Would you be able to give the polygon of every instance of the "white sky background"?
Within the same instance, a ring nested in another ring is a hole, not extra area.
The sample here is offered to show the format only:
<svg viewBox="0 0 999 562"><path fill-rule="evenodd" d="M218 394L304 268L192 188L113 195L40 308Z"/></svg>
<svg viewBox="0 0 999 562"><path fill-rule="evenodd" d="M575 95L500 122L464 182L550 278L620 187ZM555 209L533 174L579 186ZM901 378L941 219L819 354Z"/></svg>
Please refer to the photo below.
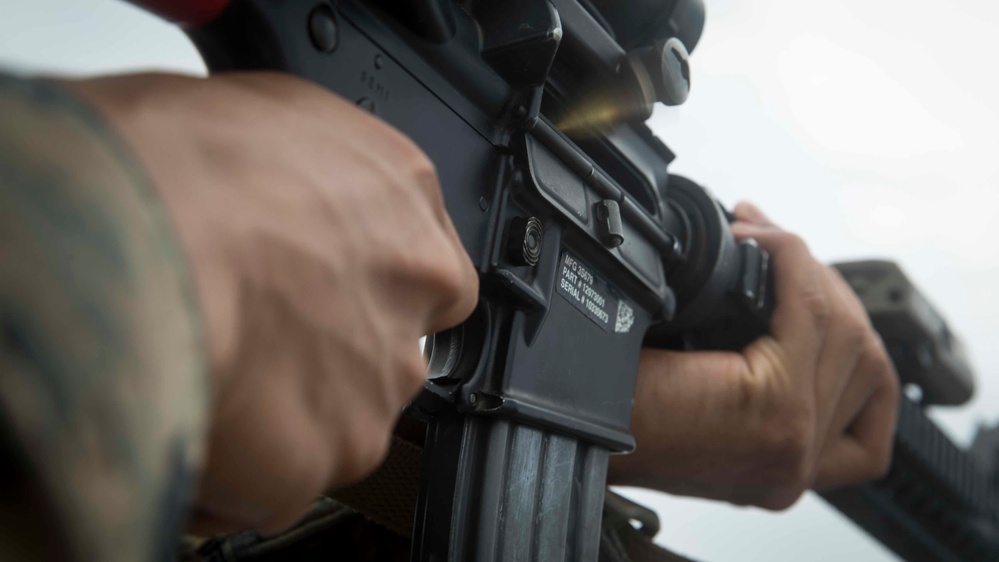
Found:
<svg viewBox="0 0 999 562"><path fill-rule="evenodd" d="M978 421L999 417L999 358L991 354L999 318L999 247L996 232L999 178L999 4L988 0L850 0L828 1L776 0L707 0L708 25L692 58L692 95L684 107L657 109L650 124L678 156L673 169L711 188L726 203L752 199L779 223L803 236L817 256L828 261L877 257L897 260L964 339L979 379L979 393L969 407L935 415L957 441L968 442ZM0 68L80 74L146 68L203 73L203 64L180 32L123 3L104 0L3 0L0 12ZM663 530L658 540L709 562L887 560L894 558L812 496L780 515L643 492L634 493L661 512Z"/></svg>

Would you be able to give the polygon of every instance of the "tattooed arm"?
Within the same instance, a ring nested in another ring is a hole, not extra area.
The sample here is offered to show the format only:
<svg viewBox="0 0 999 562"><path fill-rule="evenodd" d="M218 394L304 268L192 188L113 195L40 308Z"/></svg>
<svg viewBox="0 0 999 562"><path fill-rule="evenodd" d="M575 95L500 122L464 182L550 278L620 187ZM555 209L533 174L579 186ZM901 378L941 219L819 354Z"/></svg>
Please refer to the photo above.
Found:
<svg viewBox="0 0 999 562"><path fill-rule="evenodd" d="M36 559L42 551L47 559L104 560L161 560L172 554L201 455L207 398L204 355L193 289L179 246L153 188L117 138L89 108L50 83L0 78L0 289L0 427L6 478L0 504L0 546L1 559Z"/></svg>

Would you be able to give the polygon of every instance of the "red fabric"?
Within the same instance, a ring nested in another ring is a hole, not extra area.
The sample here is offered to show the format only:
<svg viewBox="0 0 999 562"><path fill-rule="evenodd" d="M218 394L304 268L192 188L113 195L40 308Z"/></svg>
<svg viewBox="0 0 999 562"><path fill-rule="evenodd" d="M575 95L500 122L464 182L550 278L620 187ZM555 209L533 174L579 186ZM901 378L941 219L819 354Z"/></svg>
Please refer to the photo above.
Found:
<svg viewBox="0 0 999 562"><path fill-rule="evenodd" d="M231 0L129 0L130 2L148 10L168 20L182 24L198 26L208 23L222 12Z"/></svg>

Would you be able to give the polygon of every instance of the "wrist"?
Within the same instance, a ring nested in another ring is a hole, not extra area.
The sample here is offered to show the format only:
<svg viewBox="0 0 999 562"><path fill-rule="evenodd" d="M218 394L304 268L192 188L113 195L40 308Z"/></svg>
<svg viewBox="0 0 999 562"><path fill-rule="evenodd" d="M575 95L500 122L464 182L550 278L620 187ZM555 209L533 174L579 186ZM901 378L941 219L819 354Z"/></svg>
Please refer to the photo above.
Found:
<svg viewBox="0 0 999 562"><path fill-rule="evenodd" d="M218 155L225 156L224 146L215 141L215 133L204 125L214 111L198 112L202 120L194 123L186 106L204 101L185 95L192 83L201 83L202 79L170 74L142 74L58 82L62 87L76 95L94 109L124 142L130 155L152 186L151 204L157 205L164 216L177 248L177 259L185 265L193 288L193 296L202 326L202 342L208 358L212 388L218 390L236 352L238 320L236 282L232 277L232 260L240 258L238 252L227 251L239 234L233 231L232 220L219 220L218 214L223 208L231 215L238 214L221 188L228 184L219 175ZM209 154L217 156L213 160L205 157ZM179 161L189 165L178 166Z"/></svg>

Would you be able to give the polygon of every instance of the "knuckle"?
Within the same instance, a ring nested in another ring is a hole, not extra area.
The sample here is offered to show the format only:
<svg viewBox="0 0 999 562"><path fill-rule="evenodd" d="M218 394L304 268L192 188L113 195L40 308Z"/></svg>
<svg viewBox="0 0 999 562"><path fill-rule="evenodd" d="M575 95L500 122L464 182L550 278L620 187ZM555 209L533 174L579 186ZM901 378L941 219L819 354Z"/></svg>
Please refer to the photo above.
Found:
<svg viewBox="0 0 999 562"><path fill-rule="evenodd" d="M432 194L439 197L440 193L438 173L435 164L421 151L414 146L407 156L408 167L413 177Z"/></svg>
<svg viewBox="0 0 999 562"><path fill-rule="evenodd" d="M806 252L810 253L806 242L798 235L794 233L785 231L780 231L775 235L774 242L779 248L786 250L792 250L800 252Z"/></svg>
<svg viewBox="0 0 999 562"><path fill-rule="evenodd" d="M874 345L877 351L874 361L880 385L876 392L881 393L883 397L881 407L888 409L886 417L891 420L896 420L901 396L901 385L892 363L886 352L880 338L874 337ZM870 459L861 475L864 481L877 480L885 477L891 469L893 452L895 422L893 421L883 427L879 427L877 435L869 442Z"/></svg>
<svg viewBox="0 0 999 562"><path fill-rule="evenodd" d="M867 475L869 480L879 480L887 476L891 468L892 462L891 448L886 446L883 450L879 451L871 467L871 472Z"/></svg>
<svg viewBox="0 0 999 562"><path fill-rule="evenodd" d="M473 297L477 294L478 278L468 259L460 249L452 252L442 251L446 246L437 246L436 255L432 258L434 262L429 265L429 276L436 287L443 301L469 308L468 313L474 306L476 301Z"/></svg>
<svg viewBox="0 0 999 562"><path fill-rule="evenodd" d="M866 375L877 390L885 394L885 402L896 408L901 393L900 382L893 363L879 335L872 328L868 333L862 348L862 358Z"/></svg>
<svg viewBox="0 0 999 562"><path fill-rule="evenodd" d="M807 490L807 487L795 486L785 486L777 489L768 494L758 505L762 508L773 511L783 511L793 506Z"/></svg>
<svg viewBox="0 0 999 562"><path fill-rule="evenodd" d="M309 449L285 450L282 459L285 471L285 477L276 482L272 482L273 490L268 494L272 497L267 499L268 509L253 525L284 527L290 522L282 520L282 514L294 513L326 489L337 472L336 455L332 449L309 448Z"/></svg>
<svg viewBox="0 0 999 562"><path fill-rule="evenodd" d="M409 361L407 361L401 370L401 381L403 386L400 407L412 399L413 395L423 387L427 374L427 368L423 359L419 354L415 354Z"/></svg>
<svg viewBox="0 0 999 562"><path fill-rule="evenodd" d="M389 445L390 428L384 423L376 422L375 427L365 427L361 424L357 425L358 429L350 430L341 451L342 460L339 480L338 484L343 485L354 483L363 479L380 465L387 454Z"/></svg>
<svg viewBox="0 0 999 562"><path fill-rule="evenodd" d="M815 424L813 415L802 409L790 411L780 416L775 416L771 421L762 446L770 460L771 469L769 473L773 484L785 488L807 488L811 477L812 468L811 453L813 446Z"/></svg>
<svg viewBox="0 0 999 562"><path fill-rule="evenodd" d="M820 332L824 333L828 331L834 321L834 315L827 295L816 287L810 287L805 289L804 302L807 311L815 326Z"/></svg>
<svg viewBox="0 0 999 562"><path fill-rule="evenodd" d="M865 459L862 466L858 467L855 482L858 484L882 479L889 474L892 464L892 441L891 436L886 433L873 447L868 449L868 454Z"/></svg>
<svg viewBox="0 0 999 562"><path fill-rule="evenodd" d="M433 162L414 142L398 133L399 140L398 145L399 151L398 158L407 174L411 177L420 188L421 192L433 202L443 204L443 200L436 166Z"/></svg>
<svg viewBox="0 0 999 562"><path fill-rule="evenodd" d="M837 319L838 328L848 349L852 350L854 354L866 353L869 351L872 334L870 327L864 319L852 314L845 314Z"/></svg>
<svg viewBox="0 0 999 562"><path fill-rule="evenodd" d="M473 285L464 293L457 306L455 314L462 318L466 318L472 315L478 305L478 282L477 277L472 275Z"/></svg>
<svg viewBox="0 0 999 562"><path fill-rule="evenodd" d="M866 346L871 337L872 332L871 323L867 320L867 316L847 306L843 306L843 325L849 330L851 334L855 334L858 340L857 344L862 347Z"/></svg>
<svg viewBox="0 0 999 562"><path fill-rule="evenodd" d="M433 200L442 200L439 184L439 178L435 164L425 152L411 139L399 131L380 121L378 125L382 128L381 141L382 148L380 152L388 155L395 167L404 177L408 177L416 183L424 195L432 196Z"/></svg>
<svg viewBox="0 0 999 562"><path fill-rule="evenodd" d="M845 294L850 296L858 305L860 304L859 299L844 276L835 266L829 265L823 265L823 268L830 277L832 281L838 288L843 290Z"/></svg>
<svg viewBox="0 0 999 562"><path fill-rule="evenodd" d="M791 300L801 304L812 318L817 328L824 332L829 326L833 319L833 309L827 284L823 278L825 274L824 267L812 257L807 245L801 237L793 233L781 231L777 233L773 242L775 249L782 253L795 256L797 261L795 267L810 269L802 275L801 281L797 283Z"/></svg>
<svg viewBox="0 0 999 562"><path fill-rule="evenodd" d="M365 441L367 445L364 450L361 459L363 472L366 474L374 470L380 465L387 455L389 447L390 437L390 427L385 427L381 434L381 438L377 438Z"/></svg>
<svg viewBox="0 0 999 562"><path fill-rule="evenodd" d="M832 266L825 266L832 283L834 292L838 293L843 302L842 307L847 313L854 317L866 327L870 329L871 325L868 313L861 299L848 282L839 270Z"/></svg>
<svg viewBox="0 0 999 562"><path fill-rule="evenodd" d="M440 270L438 278L443 290L449 298L456 298L467 288L468 278L466 266L462 259L462 256L454 255L441 260Z"/></svg>
<svg viewBox="0 0 999 562"><path fill-rule="evenodd" d="M811 463L809 462L808 451L800 449L789 449L783 452L776 466L774 475L777 480L775 483L784 487L803 490L809 487L811 476Z"/></svg>
<svg viewBox="0 0 999 562"><path fill-rule="evenodd" d="M892 409L893 417L897 417L897 413L899 406L899 401L901 398L901 384L898 376L890 359L885 358L885 368L881 371L885 387L885 391L887 395L886 401Z"/></svg>
<svg viewBox="0 0 999 562"><path fill-rule="evenodd" d="M877 372L884 379L893 400L898 399L899 387L898 377L896 374L894 364L880 336L875 331L871 330L867 341L865 350L873 367Z"/></svg>
<svg viewBox="0 0 999 562"><path fill-rule="evenodd" d="M431 159L421 150L416 145L412 145L412 150L409 151L409 162L413 174L420 178L424 178L436 185L439 181L437 170L435 165Z"/></svg>

